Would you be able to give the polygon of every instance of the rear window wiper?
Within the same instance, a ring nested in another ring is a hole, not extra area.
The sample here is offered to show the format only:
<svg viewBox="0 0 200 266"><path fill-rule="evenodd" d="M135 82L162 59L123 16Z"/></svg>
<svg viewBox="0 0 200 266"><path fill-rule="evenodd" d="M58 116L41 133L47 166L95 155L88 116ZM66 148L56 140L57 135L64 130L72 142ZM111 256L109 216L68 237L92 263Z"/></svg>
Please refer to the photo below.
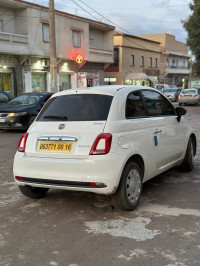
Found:
<svg viewBox="0 0 200 266"><path fill-rule="evenodd" d="M60 116L48 115L50 116L45 116L42 118L46 119L58 121L67 121L68 120L66 116Z"/></svg>

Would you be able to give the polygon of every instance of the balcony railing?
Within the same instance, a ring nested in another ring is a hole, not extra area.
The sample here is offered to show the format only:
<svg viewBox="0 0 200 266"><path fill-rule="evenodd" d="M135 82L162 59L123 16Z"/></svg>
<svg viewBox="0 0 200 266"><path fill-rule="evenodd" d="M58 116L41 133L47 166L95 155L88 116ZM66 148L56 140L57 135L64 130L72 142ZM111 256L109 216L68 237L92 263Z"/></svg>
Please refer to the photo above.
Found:
<svg viewBox="0 0 200 266"><path fill-rule="evenodd" d="M3 42L13 44L27 44L28 46L28 36L15 34L3 32L0 32L0 42Z"/></svg>
<svg viewBox="0 0 200 266"><path fill-rule="evenodd" d="M95 48L89 48L90 60L93 61L108 63L113 63L113 52L108 50L99 49Z"/></svg>
<svg viewBox="0 0 200 266"><path fill-rule="evenodd" d="M189 67L188 66L184 66L170 65L165 65L165 68L178 69L187 69L188 71Z"/></svg>

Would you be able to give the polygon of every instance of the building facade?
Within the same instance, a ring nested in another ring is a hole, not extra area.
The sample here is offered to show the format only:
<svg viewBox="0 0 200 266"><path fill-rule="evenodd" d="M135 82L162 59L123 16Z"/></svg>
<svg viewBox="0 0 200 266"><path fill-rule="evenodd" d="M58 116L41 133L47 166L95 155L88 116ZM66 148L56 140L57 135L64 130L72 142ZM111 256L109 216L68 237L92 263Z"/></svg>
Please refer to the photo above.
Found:
<svg viewBox="0 0 200 266"><path fill-rule="evenodd" d="M8 91L16 96L23 92L29 92L37 90L50 91L50 47L49 24L49 15L48 8L35 4L19 0L1 0L0 7L0 89ZM113 62L113 37L114 27L109 25L66 13L61 11L55 11L55 15L56 49L59 89L63 90L91 85L100 85L104 83L104 70L107 65Z"/></svg>
<svg viewBox="0 0 200 266"><path fill-rule="evenodd" d="M164 83L171 85L174 85L186 88L188 87L189 78L190 74L189 61L191 56L189 55L188 54L188 47L185 43L177 41L176 42L175 36L172 35L168 33L164 33L160 34L151 34L137 35L140 37L160 42L160 45L162 50L161 61L164 61L164 65L162 65L161 73L163 73L163 79L161 79L161 82Z"/></svg>
<svg viewBox="0 0 200 266"><path fill-rule="evenodd" d="M160 43L156 41L147 40L143 38L119 32L115 32L114 37L114 63L109 66L105 71L105 84L125 84L147 86L155 86L162 77L160 69L162 64L161 57L161 52Z"/></svg>

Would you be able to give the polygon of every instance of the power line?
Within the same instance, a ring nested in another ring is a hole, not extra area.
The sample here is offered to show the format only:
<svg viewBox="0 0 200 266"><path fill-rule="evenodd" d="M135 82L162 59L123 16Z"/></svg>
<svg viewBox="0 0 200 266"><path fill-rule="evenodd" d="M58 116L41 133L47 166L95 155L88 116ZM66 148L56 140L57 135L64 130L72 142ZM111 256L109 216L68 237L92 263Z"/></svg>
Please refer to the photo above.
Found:
<svg viewBox="0 0 200 266"><path fill-rule="evenodd" d="M96 20L100 22L101 22L99 19L94 16L89 12L76 3L74 0L71 0L73 3L79 7L84 11L94 18Z"/></svg>
<svg viewBox="0 0 200 266"><path fill-rule="evenodd" d="M114 25L125 32L134 37L134 35L128 31L112 21L97 11L87 4L81 0L77 0L89 8L94 12L111 23L112 24ZM128 37L124 36L122 36L130 42L136 45L138 46L136 47L141 47L141 48L152 52L152 50L145 47L136 43L132 40L131 41ZM70 1L74 2L77 5L84 10L84 9L73 0ZM181 50L175 50L171 49L171 51L177 52L178 51L183 51ZM90 12L87 11L87 14L88 12L91 16ZM137 35L136 37L138 37ZM147 38L146 40L148 40Z"/></svg>

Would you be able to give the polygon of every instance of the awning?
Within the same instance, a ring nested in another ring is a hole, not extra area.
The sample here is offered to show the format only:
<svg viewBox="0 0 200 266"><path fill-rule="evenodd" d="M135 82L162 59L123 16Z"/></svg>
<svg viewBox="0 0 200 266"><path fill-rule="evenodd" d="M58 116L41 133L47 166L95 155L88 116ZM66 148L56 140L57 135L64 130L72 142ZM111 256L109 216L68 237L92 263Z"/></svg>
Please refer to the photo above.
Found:
<svg viewBox="0 0 200 266"><path fill-rule="evenodd" d="M125 78L125 80L146 80L147 79L147 75L144 73L128 73Z"/></svg>
<svg viewBox="0 0 200 266"><path fill-rule="evenodd" d="M147 76L147 79L154 83L157 83L159 81L153 76Z"/></svg>

